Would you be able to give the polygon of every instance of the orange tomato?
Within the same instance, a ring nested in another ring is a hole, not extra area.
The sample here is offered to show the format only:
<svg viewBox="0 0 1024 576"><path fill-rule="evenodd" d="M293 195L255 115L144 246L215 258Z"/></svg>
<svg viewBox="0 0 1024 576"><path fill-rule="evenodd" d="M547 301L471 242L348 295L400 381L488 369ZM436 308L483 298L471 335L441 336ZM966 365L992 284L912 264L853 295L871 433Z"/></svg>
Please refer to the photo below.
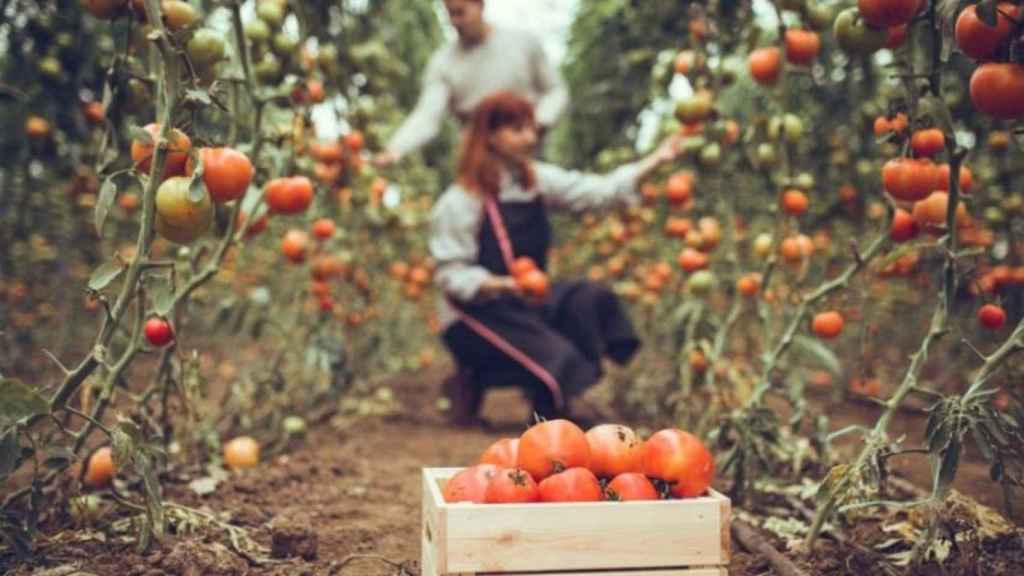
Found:
<svg viewBox="0 0 1024 576"><path fill-rule="evenodd" d="M787 29L784 36L787 60L792 64L806 65L811 63L817 55L821 47L821 43L818 33L809 30L791 29Z"/></svg>
<svg viewBox="0 0 1024 576"><path fill-rule="evenodd" d="M715 471L714 459L704 445L696 436L679 429L664 429L651 436L644 444L642 460L644 474L649 477L659 479L672 485L672 494L677 497L686 498L699 496L705 493L709 487Z"/></svg>
<svg viewBox="0 0 1024 576"><path fill-rule="evenodd" d="M86 465L86 470L82 480L85 485L94 488L102 488L108 486L112 481L116 473L116 467L113 460L112 449L107 445L96 450L90 457Z"/></svg>
<svg viewBox="0 0 1024 576"><path fill-rule="evenodd" d="M575 467L587 467L590 462L590 448L585 433L575 424L565 419L558 419L538 423L528 429L520 438L517 456L517 465L531 474L535 480L543 480L555 472Z"/></svg>
<svg viewBox="0 0 1024 576"><path fill-rule="evenodd" d="M818 336L822 338L829 339L835 338L841 333L844 326L844 320L841 314L837 311L832 310L820 313L814 316L812 323L812 331Z"/></svg>
<svg viewBox="0 0 1024 576"><path fill-rule="evenodd" d="M479 464L492 464L504 468L515 468L517 463L519 438L504 438L496 441L484 451L479 459Z"/></svg>
<svg viewBox="0 0 1024 576"><path fill-rule="evenodd" d="M782 56L781 50L777 47L764 47L752 51L748 57L748 68L751 75L755 82L764 85L772 85L778 80L782 68L781 64Z"/></svg>
<svg viewBox="0 0 1024 576"><path fill-rule="evenodd" d="M590 449L590 460L589 469L596 475L600 477L611 478L626 472L639 472L642 467L641 457L642 443L633 429L626 426L615 424L604 424L593 427L585 433Z"/></svg>
<svg viewBox="0 0 1024 576"><path fill-rule="evenodd" d="M608 484L606 490L606 499L614 501L642 501L659 499L659 495L653 484L643 473L631 472L617 475Z"/></svg>

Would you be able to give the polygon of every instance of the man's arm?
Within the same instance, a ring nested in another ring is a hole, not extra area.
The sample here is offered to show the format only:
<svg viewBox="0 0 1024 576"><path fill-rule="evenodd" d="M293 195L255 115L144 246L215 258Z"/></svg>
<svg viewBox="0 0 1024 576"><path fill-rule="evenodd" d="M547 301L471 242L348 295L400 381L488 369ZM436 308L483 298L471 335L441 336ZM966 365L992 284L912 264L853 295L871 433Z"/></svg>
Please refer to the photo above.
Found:
<svg viewBox="0 0 1024 576"><path fill-rule="evenodd" d="M538 123L545 129L550 128L558 119L564 111L568 103L569 98L568 89L560 73L547 56L542 45L536 38L531 36L531 61L535 83L539 96L536 106L535 115Z"/></svg>
<svg viewBox="0 0 1024 576"><path fill-rule="evenodd" d="M384 152L379 156L390 156L383 163L389 163L421 147L436 137L440 131L450 100L450 90L442 75L443 67L441 53L436 53L431 59L425 71L422 86L422 92L414 109L389 141Z"/></svg>

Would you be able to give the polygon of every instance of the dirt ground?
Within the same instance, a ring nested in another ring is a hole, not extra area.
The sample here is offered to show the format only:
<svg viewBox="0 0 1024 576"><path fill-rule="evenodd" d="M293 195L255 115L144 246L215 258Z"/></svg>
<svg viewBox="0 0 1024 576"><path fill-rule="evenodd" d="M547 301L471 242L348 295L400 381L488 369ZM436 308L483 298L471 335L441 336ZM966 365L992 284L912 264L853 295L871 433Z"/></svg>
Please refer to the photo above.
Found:
<svg viewBox="0 0 1024 576"><path fill-rule="evenodd" d="M236 473L210 494L201 498L189 488L187 475L167 479L166 500L215 514L223 521L246 528L256 541L283 559L257 566L229 549L226 534L211 529L172 535L140 556L128 542L65 540L55 533L42 549L46 556L32 566L7 565L12 574L42 576L98 575L155 576L162 574L203 575L207 574L300 575L353 574L379 575L418 574L420 531L420 468L470 464L497 437L518 435L527 419L527 407L515 390L496 390L488 396L483 414L497 426L497 430L464 430L447 427L433 407L441 370L396 379L392 387L405 410L395 416L338 421L314 428L296 448L256 469ZM871 558L850 550L838 551L826 540L821 554L800 564L811 574L883 574L872 565ZM1006 542L999 563L949 570L948 574L1024 574L1024 542ZM998 506L1000 498L991 483L982 484L986 469L977 463L966 462L956 486L986 503ZM769 574L769 566L762 556L745 553L735 545L729 573L734 576ZM837 425L873 421L872 408L850 403L837 413ZM929 480L925 461L898 463L899 470L924 486ZM4 558L0 557L0 572L4 572ZM862 541L878 537L867 533ZM914 426L915 420L907 419L906 426Z"/></svg>

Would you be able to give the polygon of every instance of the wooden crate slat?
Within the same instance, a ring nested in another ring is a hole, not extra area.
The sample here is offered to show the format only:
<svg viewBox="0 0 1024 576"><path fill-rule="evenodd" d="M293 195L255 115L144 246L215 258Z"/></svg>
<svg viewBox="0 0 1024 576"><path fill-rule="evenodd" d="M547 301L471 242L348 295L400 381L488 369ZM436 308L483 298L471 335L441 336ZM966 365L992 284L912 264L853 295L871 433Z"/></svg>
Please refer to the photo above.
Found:
<svg viewBox="0 0 1024 576"><path fill-rule="evenodd" d="M671 502L587 503L565 503L514 505L447 504L442 500L441 485L462 468L424 469L423 480L424 499L423 510L422 564L424 576L492 575L527 576L578 576L590 574L605 576L721 576L729 559L729 499L716 492L702 498Z"/></svg>

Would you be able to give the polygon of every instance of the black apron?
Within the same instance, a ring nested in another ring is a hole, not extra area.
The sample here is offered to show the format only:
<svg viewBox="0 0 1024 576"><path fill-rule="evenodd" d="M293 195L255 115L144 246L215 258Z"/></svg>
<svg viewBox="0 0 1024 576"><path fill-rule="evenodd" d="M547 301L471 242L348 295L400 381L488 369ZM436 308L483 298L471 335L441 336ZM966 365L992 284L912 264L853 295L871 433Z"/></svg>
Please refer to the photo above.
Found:
<svg viewBox="0 0 1024 576"><path fill-rule="evenodd" d="M473 371L473 385L483 387L507 385L520 385L533 395L534 408L542 417L564 415L566 398L579 394L597 382L602 373L601 358L606 356L621 364L628 362L641 344L619 300L606 286L588 281L553 282L548 297L542 304L532 304L512 294L478 303L452 303L462 318L444 331L443 340L461 368ZM543 201L538 197L535 201L501 203L485 200L485 218L480 230L478 263L495 275L509 276L506 254L502 250L501 236L507 237L512 258L527 256L545 271L552 232Z"/></svg>

